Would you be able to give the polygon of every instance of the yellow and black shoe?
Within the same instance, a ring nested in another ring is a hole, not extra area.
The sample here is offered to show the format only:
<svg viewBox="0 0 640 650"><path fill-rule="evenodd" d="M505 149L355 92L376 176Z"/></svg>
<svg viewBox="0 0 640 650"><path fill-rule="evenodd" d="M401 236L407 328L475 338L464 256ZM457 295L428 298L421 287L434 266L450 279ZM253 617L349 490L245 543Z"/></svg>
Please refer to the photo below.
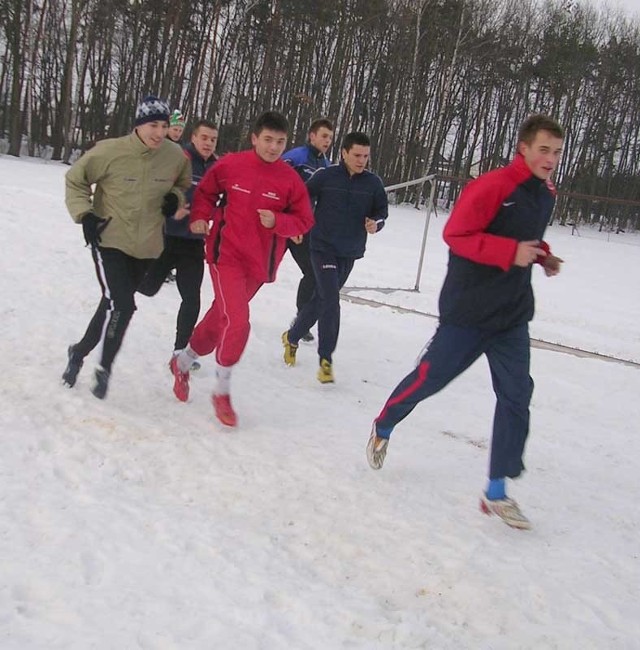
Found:
<svg viewBox="0 0 640 650"><path fill-rule="evenodd" d="M284 354L283 358L286 365L291 367L295 366L296 360L296 353L299 345L290 343L288 337L288 331L284 331L281 338L284 349Z"/></svg>
<svg viewBox="0 0 640 650"><path fill-rule="evenodd" d="M320 359L320 366L317 375L318 381L323 384L330 383L334 383L334 378L332 366L331 362L325 359Z"/></svg>

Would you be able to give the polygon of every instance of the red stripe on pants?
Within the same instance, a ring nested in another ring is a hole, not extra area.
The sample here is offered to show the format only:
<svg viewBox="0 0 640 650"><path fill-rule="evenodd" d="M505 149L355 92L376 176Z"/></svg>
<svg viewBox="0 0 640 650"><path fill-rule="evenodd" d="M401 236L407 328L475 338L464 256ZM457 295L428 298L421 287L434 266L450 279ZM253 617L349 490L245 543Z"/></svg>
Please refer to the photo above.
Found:
<svg viewBox="0 0 640 650"><path fill-rule="evenodd" d="M417 367L417 377L414 382L403 391L394 397L389 399L384 406L376 421L383 419L386 415L389 408L405 400L414 394L424 383L427 377L430 363L422 360Z"/></svg>

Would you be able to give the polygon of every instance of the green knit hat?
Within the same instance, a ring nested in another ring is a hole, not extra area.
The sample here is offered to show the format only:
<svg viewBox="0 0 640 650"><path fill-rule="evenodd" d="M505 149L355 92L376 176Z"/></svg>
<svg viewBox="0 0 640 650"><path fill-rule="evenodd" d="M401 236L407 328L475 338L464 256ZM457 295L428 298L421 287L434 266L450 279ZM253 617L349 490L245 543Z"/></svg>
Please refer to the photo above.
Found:
<svg viewBox="0 0 640 650"><path fill-rule="evenodd" d="M169 121L170 126L174 126L185 127L186 123L185 119L179 109L175 109L171 115Z"/></svg>

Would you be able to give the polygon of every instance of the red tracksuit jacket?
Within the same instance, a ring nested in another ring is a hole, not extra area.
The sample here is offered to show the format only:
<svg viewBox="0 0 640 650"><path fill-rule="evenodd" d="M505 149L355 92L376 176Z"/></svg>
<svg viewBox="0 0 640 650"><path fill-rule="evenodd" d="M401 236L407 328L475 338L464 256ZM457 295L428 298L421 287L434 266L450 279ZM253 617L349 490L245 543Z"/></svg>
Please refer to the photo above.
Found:
<svg viewBox="0 0 640 650"><path fill-rule="evenodd" d="M466 186L458 199L444 229L443 236L450 248L448 269L439 300L440 321L444 323L496 331L509 329L532 320L534 312L534 298L531 283L531 267L518 267L513 265L518 243L522 241L538 240L545 251L551 253L548 244L542 240L554 208L556 191L551 182L536 178L528 167L522 156L518 154L509 166L486 173Z"/></svg>
<svg viewBox="0 0 640 650"><path fill-rule="evenodd" d="M214 219L207 243L207 262L219 265L241 265L250 276L261 282L272 282L286 249L286 238L306 233L315 224L310 201L306 187L296 172L282 160L270 163L264 161L252 150L224 155L214 166L209 169L195 190L190 215L190 222ZM275 228L269 229L261 225L257 209L268 209L276 214ZM221 194L224 208L215 208Z"/></svg>

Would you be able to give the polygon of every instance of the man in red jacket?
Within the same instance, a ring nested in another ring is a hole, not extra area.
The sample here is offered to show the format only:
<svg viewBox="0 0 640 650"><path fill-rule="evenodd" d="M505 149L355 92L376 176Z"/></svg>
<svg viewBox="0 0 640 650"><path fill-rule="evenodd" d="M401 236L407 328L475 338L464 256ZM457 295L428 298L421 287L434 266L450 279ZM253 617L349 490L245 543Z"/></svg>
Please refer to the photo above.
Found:
<svg viewBox="0 0 640 650"><path fill-rule="evenodd" d="M443 236L450 249L448 270L439 299L440 323L415 368L397 386L374 421L367 447L367 458L372 469L382 469L392 431L421 402L442 389L482 355L487 356L496 398L487 490L481 497L481 511L499 517L511 527L527 529L531 526L515 501L506 495L505 479L519 477L524 469L523 456L528 432L533 381L530 375L530 347L528 325L534 314L534 300L531 282L532 266L539 263L547 276L556 276L563 261L552 254L543 236L555 204L555 189L550 179L559 162L564 138L563 128L547 115L531 115L519 129L516 157L508 166L482 175L464 188L445 227Z"/></svg>
<svg viewBox="0 0 640 650"><path fill-rule="evenodd" d="M217 383L212 399L216 416L226 426L236 426L237 418L230 401L231 368L238 362L246 346L250 330L249 302L263 284L274 281L277 269L286 250L287 239L305 234L314 224L310 200L304 184L296 172L280 158L287 144L288 120L277 112L265 112L255 122L251 138L254 149L226 155L208 171L195 190L190 216L191 231L207 235L207 258L216 299L207 313L197 326L185 350L171 361L171 367L174 377L174 393L179 400L187 401L189 393L189 369L196 357L216 352L216 371Z"/></svg>

